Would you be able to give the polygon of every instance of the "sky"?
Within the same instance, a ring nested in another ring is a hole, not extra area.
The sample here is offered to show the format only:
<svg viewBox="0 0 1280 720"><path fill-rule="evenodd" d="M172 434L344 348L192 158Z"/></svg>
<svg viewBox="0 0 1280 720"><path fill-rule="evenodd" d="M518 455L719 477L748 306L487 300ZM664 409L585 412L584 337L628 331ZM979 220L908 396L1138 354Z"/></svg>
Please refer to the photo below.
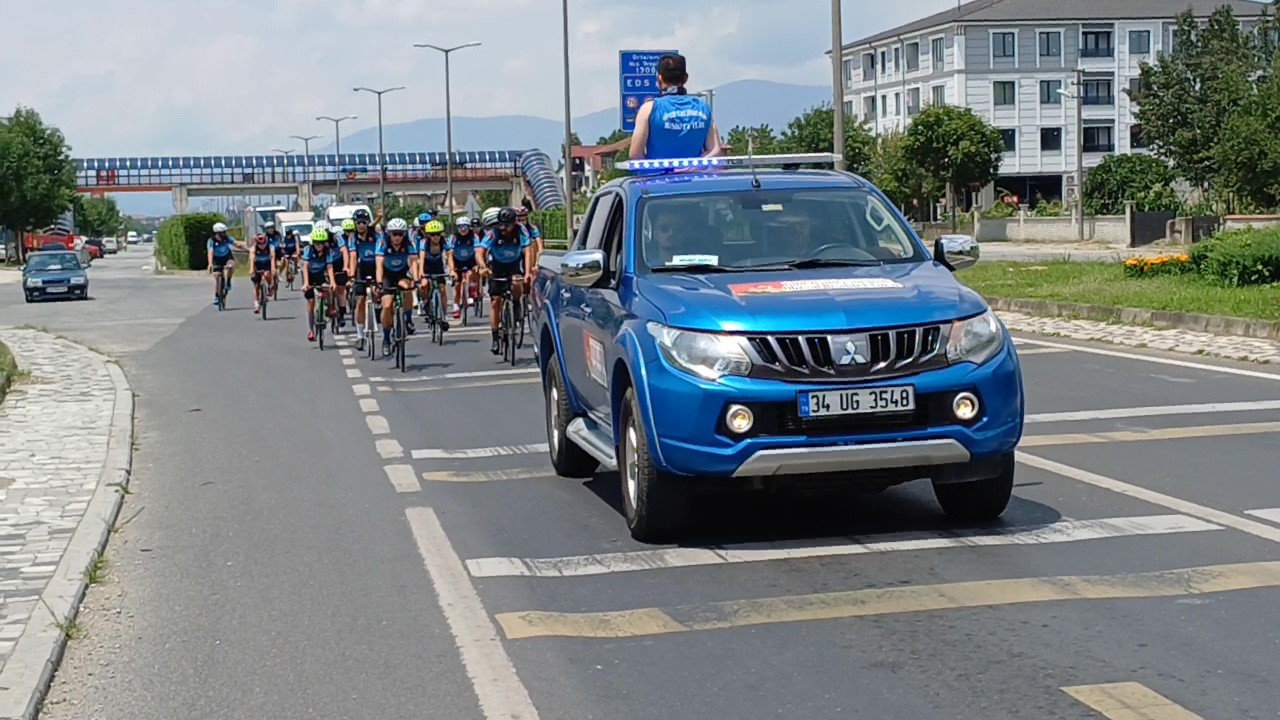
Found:
<svg viewBox="0 0 1280 720"><path fill-rule="evenodd" d="M0 0L0 27L8 28L0 49L0 115L20 104L32 107L64 131L76 157L248 153L302 146L289 135L323 135L322 145L331 141L333 124L314 120L317 115L358 115L360 119L342 124L344 134L376 125L376 102L372 94L351 92L354 86L386 87L404 85L408 89L384 96L384 124L444 115L444 62L438 52L413 47L414 42L453 45L478 40L484 45L454 53L452 61L453 116L533 115L556 119L563 116L561 1L545 0ZM574 116L616 106L619 49L678 49L688 57L692 90L744 79L829 85L830 5L829 0L569 0L572 107ZM849 41L948 7L955 0L843 0L844 36Z"/></svg>

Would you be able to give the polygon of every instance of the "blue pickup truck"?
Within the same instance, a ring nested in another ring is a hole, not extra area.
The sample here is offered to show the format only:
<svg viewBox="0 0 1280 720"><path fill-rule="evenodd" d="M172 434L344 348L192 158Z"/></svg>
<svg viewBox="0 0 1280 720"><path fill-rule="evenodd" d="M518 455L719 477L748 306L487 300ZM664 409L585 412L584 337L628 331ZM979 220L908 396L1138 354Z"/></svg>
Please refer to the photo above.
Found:
<svg viewBox="0 0 1280 720"><path fill-rule="evenodd" d="M646 542L675 540L696 521L692 496L698 483L741 483L750 488L820 479L876 489L927 477L944 512L962 521L985 521L1002 515L1012 493L1016 447L1023 433L1024 395L1019 361L1008 331L982 298L951 274L977 261L978 245L967 236L940 238L930 251L887 198L867 180L849 172L804 168L831 155L630 162L636 176L611 181L596 192L567 253L542 259L533 285L531 318L544 388L546 425L552 464L561 477L591 477L598 469L618 470L626 520L633 537Z"/></svg>

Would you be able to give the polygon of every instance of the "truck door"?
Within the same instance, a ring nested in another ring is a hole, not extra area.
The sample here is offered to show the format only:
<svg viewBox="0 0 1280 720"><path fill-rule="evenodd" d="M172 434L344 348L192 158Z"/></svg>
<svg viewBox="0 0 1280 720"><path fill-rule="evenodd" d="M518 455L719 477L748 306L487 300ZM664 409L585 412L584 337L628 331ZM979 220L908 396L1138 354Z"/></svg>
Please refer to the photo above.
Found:
<svg viewBox="0 0 1280 720"><path fill-rule="evenodd" d="M560 308L557 314L564 361L569 383L577 399L591 409L592 386L598 383L592 376L592 372L598 372L598 364L592 366L596 370L590 370L588 352L592 354L591 361L596 363L603 348L595 345L598 332L593 330L592 345L587 346L588 337L583 329L587 318L587 289L573 286L561 279L556 297L549 300ZM602 244L609 216L613 207L621 201L615 192L604 192L596 195L584 221L583 231L579 233L572 249L600 249Z"/></svg>
<svg viewBox="0 0 1280 720"><path fill-rule="evenodd" d="M582 393L583 401L598 419L609 421L611 417L609 385L610 370L616 357L616 340L626 316L619 297L619 284L623 276L621 260L625 225L625 202L618 200L601 219L605 222L600 248L606 255L606 273L595 287L583 289L583 323L585 359L587 364L588 380Z"/></svg>

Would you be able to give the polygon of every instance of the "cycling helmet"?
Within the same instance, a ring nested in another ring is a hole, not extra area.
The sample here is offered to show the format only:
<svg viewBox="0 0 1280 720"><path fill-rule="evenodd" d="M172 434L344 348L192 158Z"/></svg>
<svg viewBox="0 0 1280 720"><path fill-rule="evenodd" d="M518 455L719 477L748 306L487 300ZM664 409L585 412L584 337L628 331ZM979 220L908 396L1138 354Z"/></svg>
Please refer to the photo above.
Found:
<svg viewBox="0 0 1280 720"><path fill-rule="evenodd" d="M218 222L213 225L212 231L215 233L226 233L228 229L226 225L222 222Z"/></svg>
<svg viewBox="0 0 1280 720"><path fill-rule="evenodd" d="M513 208L507 207L500 210L497 216L496 221L499 226L508 226L515 223L517 219L517 213Z"/></svg>
<svg viewBox="0 0 1280 720"><path fill-rule="evenodd" d="M264 231L267 230L275 229L276 225L273 221L268 221L263 225Z"/></svg>
<svg viewBox="0 0 1280 720"><path fill-rule="evenodd" d="M400 218L394 218L387 223L386 229L388 233L399 232L403 232L407 233L408 227L406 221Z"/></svg>
<svg viewBox="0 0 1280 720"><path fill-rule="evenodd" d="M425 225L431 222L433 218L429 212L422 212L417 218L417 223L420 225Z"/></svg>
<svg viewBox="0 0 1280 720"><path fill-rule="evenodd" d="M428 234L443 234L445 230L444 224L437 220L432 220L426 223L425 232Z"/></svg>
<svg viewBox="0 0 1280 720"><path fill-rule="evenodd" d="M485 210L482 217L482 224L486 227L491 227L497 224L498 216L500 212L500 208L492 207Z"/></svg>
<svg viewBox="0 0 1280 720"><path fill-rule="evenodd" d="M357 210L353 214L352 219L357 223L363 222L367 224L371 224L372 220L371 212L362 208Z"/></svg>
<svg viewBox="0 0 1280 720"><path fill-rule="evenodd" d="M342 229L345 231L352 231L356 230L356 224L355 220L350 218L342 221Z"/></svg>
<svg viewBox="0 0 1280 720"><path fill-rule="evenodd" d="M455 226L459 228L466 227L471 227L472 223L471 219L465 216L463 216L458 218L455 222Z"/></svg>
<svg viewBox="0 0 1280 720"><path fill-rule="evenodd" d="M310 240L312 244L320 243L324 243L328 242L330 238L329 235L328 230L322 227L316 227L310 235Z"/></svg>

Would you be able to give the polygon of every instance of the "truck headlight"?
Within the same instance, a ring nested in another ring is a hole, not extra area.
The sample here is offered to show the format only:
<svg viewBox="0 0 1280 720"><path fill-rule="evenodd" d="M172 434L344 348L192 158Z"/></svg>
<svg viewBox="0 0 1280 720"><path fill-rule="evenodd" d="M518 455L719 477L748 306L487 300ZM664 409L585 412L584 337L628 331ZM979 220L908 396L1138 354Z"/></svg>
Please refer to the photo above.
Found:
<svg viewBox="0 0 1280 720"><path fill-rule="evenodd" d="M953 322L947 346L947 357L950 362L970 362L981 365L995 355L1003 345L1004 339L1003 328L993 311L988 310L979 316Z"/></svg>
<svg viewBox="0 0 1280 720"><path fill-rule="evenodd" d="M26 281L26 287L39 287L43 284L41 278L28 278Z"/></svg>
<svg viewBox="0 0 1280 720"><path fill-rule="evenodd" d="M683 330L668 327L655 322L648 322L647 327L663 356L674 365L705 379L714 380L726 375L748 375L752 366L751 361L737 338L732 336Z"/></svg>
<svg viewBox="0 0 1280 720"><path fill-rule="evenodd" d="M86 278L78 276L76 277L72 277L69 281L71 285L82 285L86 283Z"/></svg>

